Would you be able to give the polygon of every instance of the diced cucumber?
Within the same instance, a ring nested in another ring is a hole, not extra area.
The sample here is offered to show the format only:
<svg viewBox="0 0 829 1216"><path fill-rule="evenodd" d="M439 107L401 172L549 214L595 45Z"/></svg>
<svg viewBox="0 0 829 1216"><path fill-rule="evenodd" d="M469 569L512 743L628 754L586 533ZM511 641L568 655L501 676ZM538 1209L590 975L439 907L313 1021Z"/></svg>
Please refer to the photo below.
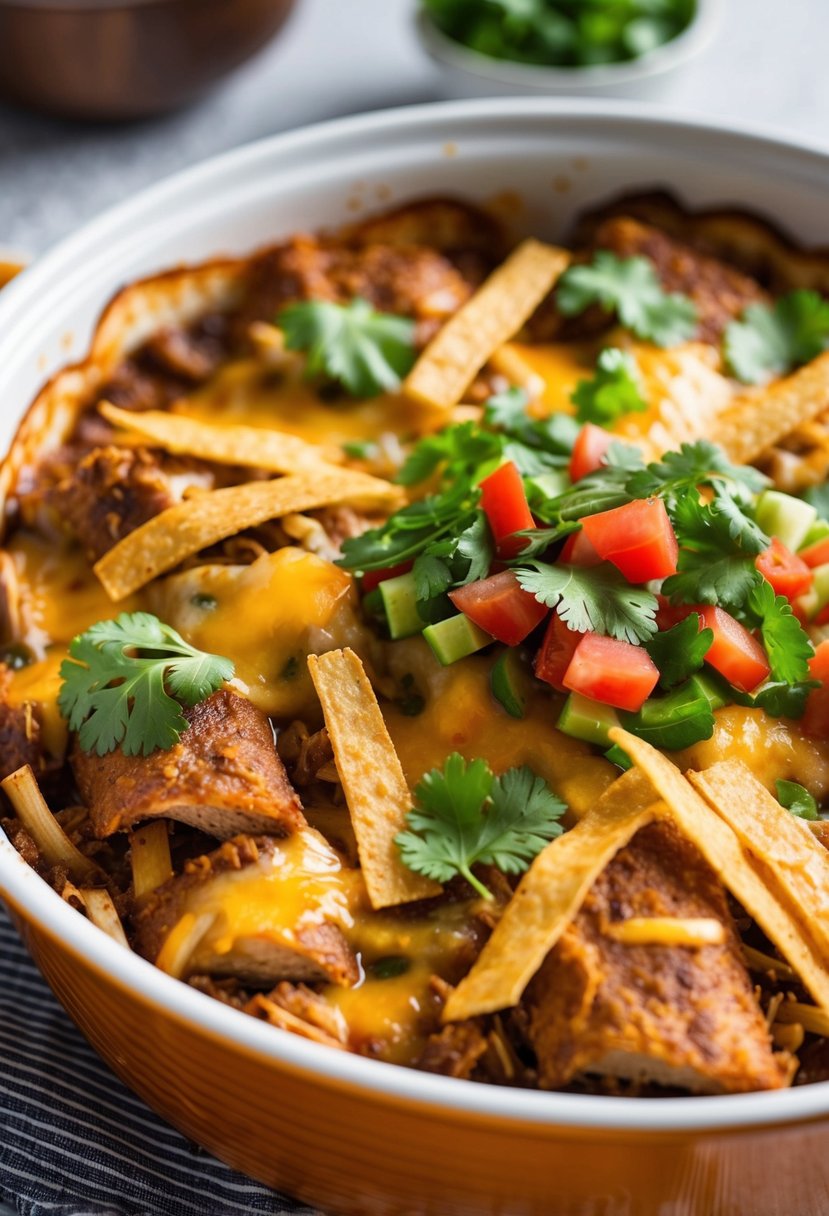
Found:
<svg viewBox="0 0 829 1216"><path fill-rule="evenodd" d="M557 727L562 733L581 740L601 746L606 746L610 744L609 733L610 729L621 724L616 710L602 703L590 699L578 693L569 693L557 723Z"/></svg>
<svg viewBox="0 0 829 1216"><path fill-rule="evenodd" d="M565 469L554 469L527 479L526 484L531 496L534 492L544 499L556 498L570 488L571 482Z"/></svg>
<svg viewBox="0 0 829 1216"><path fill-rule="evenodd" d="M382 581L378 587L392 639L399 639L411 636L422 631L423 621L418 613L415 580L412 571Z"/></svg>
<svg viewBox="0 0 829 1216"><path fill-rule="evenodd" d="M799 547L801 550L809 547L829 537L829 522L823 519L818 518L810 528Z"/></svg>
<svg viewBox="0 0 829 1216"><path fill-rule="evenodd" d="M514 649L506 649L491 669L490 682L493 695L509 715L518 719L523 718L526 700L526 680L519 656Z"/></svg>
<svg viewBox="0 0 829 1216"><path fill-rule="evenodd" d="M813 568L813 581L811 589L798 599L798 603L811 621L829 602L829 563Z"/></svg>
<svg viewBox="0 0 829 1216"><path fill-rule="evenodd" d="M447 666L485 647L494 640L491 635L482 630L467 617L461 613L429 626L423 630L423 636L442 665Z"/></svg>
<svg viewBox="0 0 829 1216"><path fill-rule="evenodd" d="M756 519L758 524L769 536L776 537L791 550L796 551L802 544L817 518L817 511L812 505L792 496L776 490L766 490L759 497L756 508Z"/></svg>
<svg viewBox="0 0 829 1216"><path fill-rule="evenodd" d="M613 744L604 754L606 759L618 767L626 771L632 767L632 761L626 752L617 744Z"/></svg>

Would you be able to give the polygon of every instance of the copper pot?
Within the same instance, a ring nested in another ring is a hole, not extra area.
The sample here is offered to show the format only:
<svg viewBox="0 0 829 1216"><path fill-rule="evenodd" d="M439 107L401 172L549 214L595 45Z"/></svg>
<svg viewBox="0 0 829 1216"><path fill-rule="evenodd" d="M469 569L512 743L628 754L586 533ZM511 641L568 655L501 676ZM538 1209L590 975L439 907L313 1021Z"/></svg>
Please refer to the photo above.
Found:
<svg viewBox="0 0 829 1216"><path fill-rule="evenodd" d="M0 0L0 99L69 117L92 119L126 119L144 117L187 104L264 45L282 26L296 0Z"/></svg>

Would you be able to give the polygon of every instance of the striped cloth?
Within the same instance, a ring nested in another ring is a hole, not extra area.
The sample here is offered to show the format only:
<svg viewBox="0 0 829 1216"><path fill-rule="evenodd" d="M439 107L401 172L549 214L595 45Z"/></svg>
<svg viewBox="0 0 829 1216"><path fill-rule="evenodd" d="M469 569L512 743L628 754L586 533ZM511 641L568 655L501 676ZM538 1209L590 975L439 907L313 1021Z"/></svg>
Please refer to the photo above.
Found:
<svg viewBox="0 0 829 1216"><path fill-rule="evenodd" d="M113 1076L69 1020L28 957L4 911L0 907L0 1199L23 1216L245 1216L254 1212L275 1216L316 1216L312 1211L234 1172L165 1124Z"/></svg>

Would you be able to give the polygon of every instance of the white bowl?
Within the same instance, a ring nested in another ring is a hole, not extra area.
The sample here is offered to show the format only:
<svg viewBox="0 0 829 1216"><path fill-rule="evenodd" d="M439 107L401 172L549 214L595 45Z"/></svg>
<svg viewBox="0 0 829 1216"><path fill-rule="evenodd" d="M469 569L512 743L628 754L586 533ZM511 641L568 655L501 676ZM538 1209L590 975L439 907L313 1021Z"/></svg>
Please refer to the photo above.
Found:
<svg viewBox="0 0 829 1216"><path fill-rule="evenodd" d="M546 67L493 58L471 49L442 32L423 8L418 9L414 21L417 35L424 49L441 69L445 93L454 98L480 97L486 95L509 96L523 94L539 94L596 97L617 97L652 101L660 96L671 77L708 46L717 29L724 0L697 0L696 13L686 29L668 42L635 59L618 63L579 67Z"/></svg>
<svg viewBox="0 0 829 1216"><path fill-rule="evenodd" d="M494 1213L600 1216L825 1216L829 1185L829 1083L772 1093L649 1101L513 1090L428 1075L340 1053L272 1029L173 980L111 941L59 899L23 862L0 832L0 890L59 997L118 1073L171 1121L240 1168L339 1213L427 1212L448 1216ZM693 207L719 204L758 207L805 243L829 243L829 154L748 131L603 102L515 99L411 108L343 120L249 146L187 171L108 212L46 255L0 295L0 450L8 443L24 410L47 377L85 350L101 307L124 282L175 264L246 250L301 228L331 225L420 195L457 194L482 202L510 191L515 229L555 240L581 209L624 190L668 186ZM203 1083L206 1059L235 1079L219 1104ZM311 1094L316 1118L291 1120L302 1095ZM318 1167L336 1144L338 1173Z"/></svg>

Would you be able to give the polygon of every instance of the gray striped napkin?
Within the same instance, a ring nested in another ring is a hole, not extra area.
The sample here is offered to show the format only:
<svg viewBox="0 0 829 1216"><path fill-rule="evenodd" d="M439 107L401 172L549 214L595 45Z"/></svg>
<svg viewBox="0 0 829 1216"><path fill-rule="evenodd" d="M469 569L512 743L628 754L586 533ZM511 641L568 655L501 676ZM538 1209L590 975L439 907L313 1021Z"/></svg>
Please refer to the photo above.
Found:
<svg viewBox="0 0 829 1216"><path fill-rule="evenodd" d="M271 1216L316 1216L312 1211L230 1170L163 1122L113 1076L69 1020L28 957L4 911L0 907L0 1197L22 1216L237 1216L262 1212Z"/></svg>

